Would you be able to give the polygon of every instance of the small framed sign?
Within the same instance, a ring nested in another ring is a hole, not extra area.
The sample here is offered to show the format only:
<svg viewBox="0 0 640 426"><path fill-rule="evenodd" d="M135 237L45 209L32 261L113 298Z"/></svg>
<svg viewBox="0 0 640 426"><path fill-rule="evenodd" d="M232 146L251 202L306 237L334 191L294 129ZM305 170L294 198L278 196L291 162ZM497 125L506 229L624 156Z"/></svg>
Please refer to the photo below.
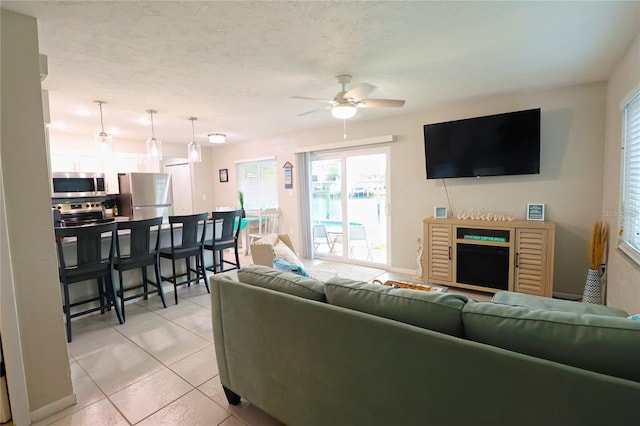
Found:
<svg viewBox="0 0 640 426"><path fill-rule="evenodd" d="M529 203L527 206L527 220L544 221L545 211L545 204Z"/></svg>
<svg viewBox="0 0 640 426"><path fill-rule="evenodd" d="M437 218L446 218L447 216L447 208L442 206L438 206L434 207L434 217Z"/></svg>
<svg viewBox="0 0 640 426"><path fill-rule="evenodd" d="M292 174L293 165L289 162L287 161L283 167L284 168L285 184L285 188L288 189L294 188L293 187L292 183L293 179Z"/></svg>
<svg viewBox="0 0 640 426"><path fill-rule="evenodd" d="M225 183L223 182L228 182L228 169L219 169L219 178L220 182Z"/></svg>

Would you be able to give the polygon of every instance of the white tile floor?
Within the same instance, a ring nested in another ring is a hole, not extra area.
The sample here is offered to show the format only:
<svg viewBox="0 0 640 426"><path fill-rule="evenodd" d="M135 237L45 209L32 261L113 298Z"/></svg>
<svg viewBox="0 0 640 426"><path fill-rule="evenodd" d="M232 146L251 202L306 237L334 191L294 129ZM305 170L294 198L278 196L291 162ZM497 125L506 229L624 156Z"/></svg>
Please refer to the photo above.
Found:
<svg viewBox="0 0 640 426"><path fill-rule="evenodd" d="M71 376L74 390L78 401L76 405L34 424L39 425L140 425L239 426L246 425L257 426L282 425L278 421L244 399L237 407L228 404L220 383L214 347L210 310L210 297L202 283L179 289L179 305L174 305L173 292L164 290L168 306L165 310L158 297L150 297L147 301L140 299L126 304L126 323L120 326L114 312L80 317L72 322L73 341L69 345ZM401 274L385 273L379 279L408 279ZM477 300L488 300L490 295L472 293L467 295ZM241 265L252 264L251 256L241 258Z"/></svg>
<svg viewBox="0 0 640 426"><path fill-rule="evenodd" d="M34 424L39 425L204 425L238 426L243 425L281 425L279 422L245 400L238 406L231 406L227 403L219 380L213 340L210 311L210 297L203 284L179 288L179 305L173 305L173 293L166 292L168 306L165 310L157 296L146 301L141 299L126 305L126 323L120 326L113 312L80 317L72 322L73 340L69 345L71 375L74 391L79 401L76 405Z"/></svg>

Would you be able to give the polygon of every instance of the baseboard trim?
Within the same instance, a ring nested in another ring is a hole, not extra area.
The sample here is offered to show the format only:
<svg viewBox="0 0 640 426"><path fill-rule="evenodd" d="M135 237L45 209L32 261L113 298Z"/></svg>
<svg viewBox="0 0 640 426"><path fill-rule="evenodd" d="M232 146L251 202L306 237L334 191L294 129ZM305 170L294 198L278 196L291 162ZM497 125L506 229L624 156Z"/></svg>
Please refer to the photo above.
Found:
<svg viewBox="0 0 640 426"><path fill-rule="evenodd" d="M77 404L77 398L75 392L69 395L52 403L33 411L30 413L32 422L36 422L74 405Z"/></svg>
<svg viewBox="0 0 640 426"><path fill-rule="evenodd" d="M414 276L416 272L416 269L409 269L403 268L391 267L387 270L390 272L401 273L407 275Z"/></svg>

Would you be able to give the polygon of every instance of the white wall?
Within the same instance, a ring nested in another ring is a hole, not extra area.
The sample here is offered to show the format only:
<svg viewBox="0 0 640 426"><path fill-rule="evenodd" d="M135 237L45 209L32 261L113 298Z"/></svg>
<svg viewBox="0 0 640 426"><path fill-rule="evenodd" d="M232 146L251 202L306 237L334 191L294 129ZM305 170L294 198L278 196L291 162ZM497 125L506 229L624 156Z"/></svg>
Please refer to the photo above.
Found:
<svg viewBox="0 0 640 426"><path fill-rule="evenodd" d="M1 159L3 191L11 264L3 264L2 295L6 296L5 286L13 286L18 316L18 324L28 396L29 410L34 418L48 410L62 409L76 401L71 386L69 362L63 319L54 235L50 209L50 190L39 73L39 58L36 19L2 9L1 17L2 107L2 132ZM11 268L13 281L5 282L5 268ZM14 366L7 360L7 367L10 372ZM24 413L16 413L19 418L24 419ZM2 341L8 345L17 343Z"/></svg>
<svg viewBox="0 0 640 426"><path fill-rule="evenodd" d="M609 81L607 97L606 120L606 131L604 177L604 187L602 209L606 212L616 212L620 210L620 185L622 133L622 119L621 102L633 91L640 91L640 33L625 56L618 65ZM615 215L604 216L611 227L611 242L609 246L608 261L607 298L608 304L620 307L631 313L640 313L640 268L632 261L617 249L617 240L616 236L620 221L619 217Z"/></svg>
<svg viewBox="0 0 640 426"><path fill-rule="evenodd" d="M588 242L593 222L601 217L601 196L602 192L604 124L606 88L604 82L535 92L527 92L462 101L414 114L405 114L389 118L366 121L366 110L360 118L347 123L348 140L391 134L397 135L397 142L391 143L390 189L391 199L390 219L392 268L404 270L415 270L415 242L422 232L422 218L433 215L433 206L448 204L442 180L426 180L423 135L423 124L539 107L542 111L541 175L480 178L447 179L446 183L454 213L463 208L482 208L488 211L512 213L518 218L525 219L527 202L546 203L546 218L556 223L555 291L573 294L582 294L588 264ZM227 184L215 183L216 205L237 205L234 161L276 155L279 169L287 161L294 163L294 148L339 142L342 137L342 124L337 121L334 127L284 135L279 137L237 145L232 144L214 149L214 169L229 168L231 181ZM298 228L296 201L283 188L283 173L279 174L279 200L284 213L281 230L292 232L297 240ZM294 197L297 193L298 182L294 182Z"/></svg>

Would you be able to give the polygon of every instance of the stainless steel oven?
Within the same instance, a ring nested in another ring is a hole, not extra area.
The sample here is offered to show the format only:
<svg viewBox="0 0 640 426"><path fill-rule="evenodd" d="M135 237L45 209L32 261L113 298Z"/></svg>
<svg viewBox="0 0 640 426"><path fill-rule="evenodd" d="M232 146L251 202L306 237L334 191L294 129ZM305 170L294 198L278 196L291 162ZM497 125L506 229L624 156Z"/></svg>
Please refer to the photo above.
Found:
<svg viewBox="0 0 640 426"><path fill-rule="evenodd" d="M52 198L97 197L106 196L105 178L103 173L64 172L56 172L52 174Z"/></svg>

